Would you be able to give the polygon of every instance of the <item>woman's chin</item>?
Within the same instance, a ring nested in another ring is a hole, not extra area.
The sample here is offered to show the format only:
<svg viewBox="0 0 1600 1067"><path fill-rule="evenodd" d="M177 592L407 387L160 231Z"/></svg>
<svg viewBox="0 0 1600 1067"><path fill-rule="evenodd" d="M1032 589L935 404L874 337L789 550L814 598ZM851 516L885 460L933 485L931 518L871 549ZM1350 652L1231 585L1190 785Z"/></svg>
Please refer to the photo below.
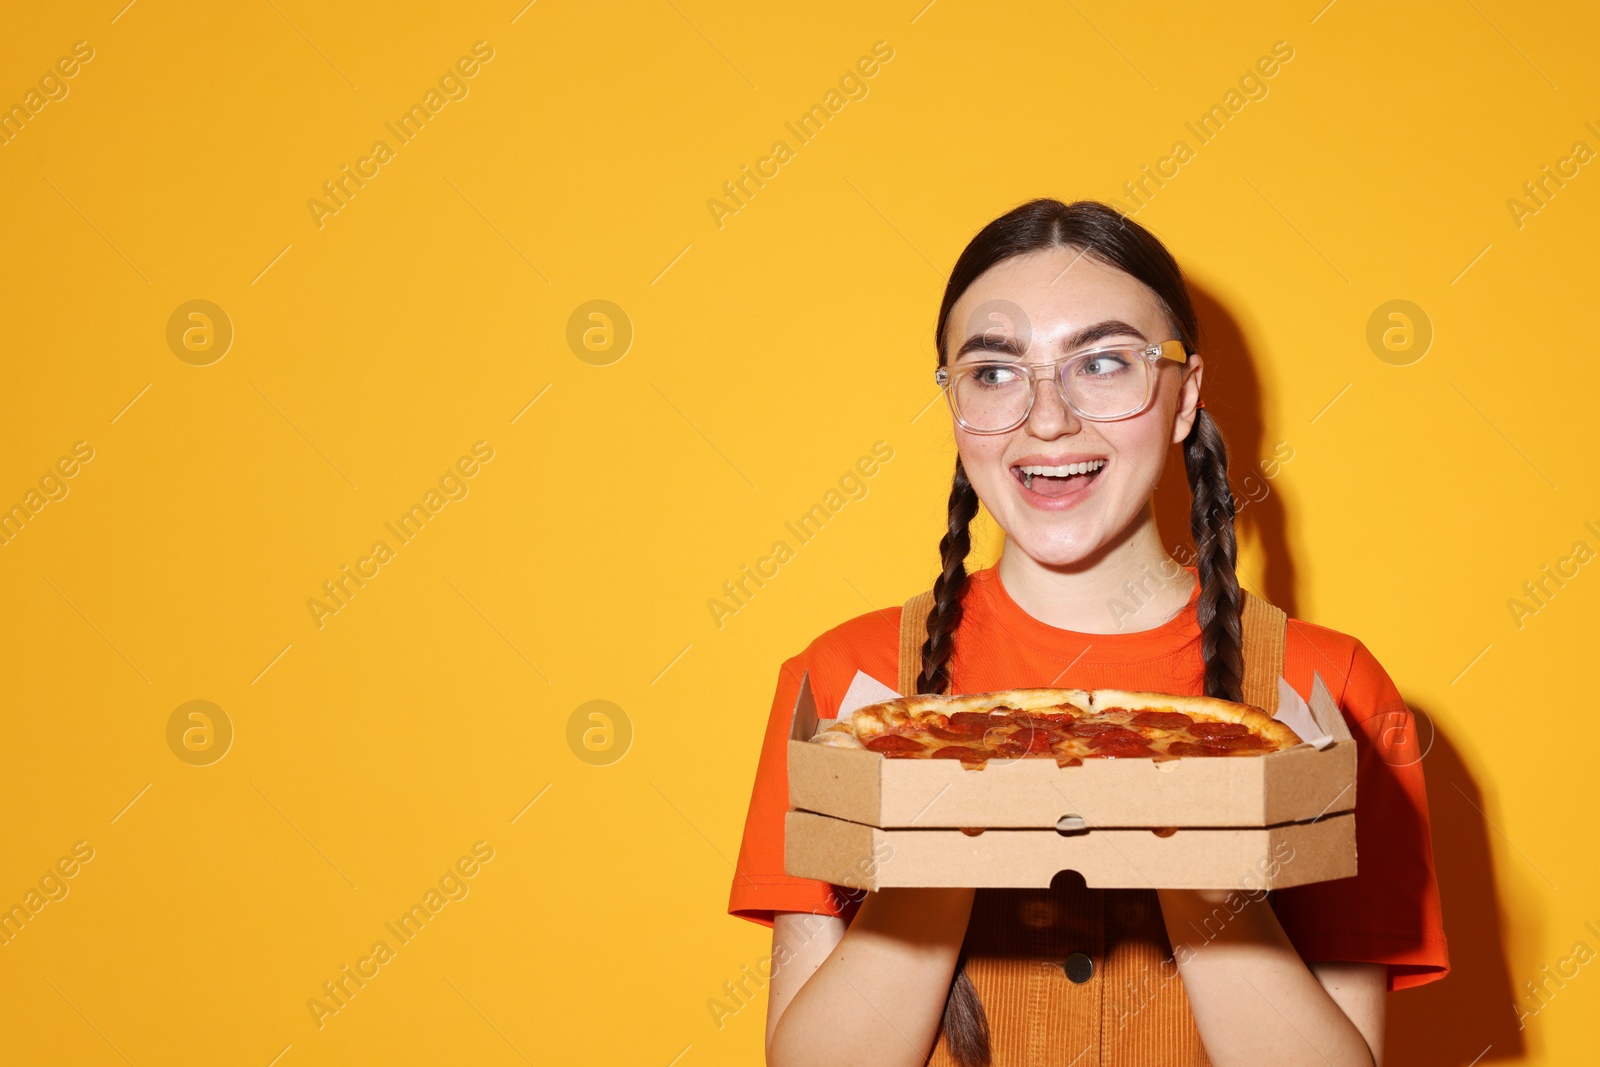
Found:
<svg viewBox="0 0 1600 1067"><path fill-rule="evenodd" d="M1008 538L1008 544L1038 565L1055 569L1070 569L1086 564L1100 547L1099 543L1088 544L1075 539L1068 541L1024 537L1020 538Z"/></svg>

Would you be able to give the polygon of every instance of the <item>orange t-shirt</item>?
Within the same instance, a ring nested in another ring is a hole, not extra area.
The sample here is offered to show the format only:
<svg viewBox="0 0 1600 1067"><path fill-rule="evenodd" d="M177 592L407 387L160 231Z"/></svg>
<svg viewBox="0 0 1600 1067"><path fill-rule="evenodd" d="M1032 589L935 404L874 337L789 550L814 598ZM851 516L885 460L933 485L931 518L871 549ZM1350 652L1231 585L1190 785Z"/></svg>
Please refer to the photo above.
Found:
<svg viewBox="0 0 1600 1067"><path fill-rule="evenodd" d="M1359 873L1354 877L1277 890L1271 904L1292 943L1306 962L1341 960L1386 963L1391 990L1442 978L1449 968L1433 861L1422 767L1413 745L1397 745L1396 740L1416 737L1412 716L1384 669L1358 639L1292 618L1288 623L1283 676L1296 692L1309 699L1313 671L1320 673L1353 730L1358 752L1356 823ZM1094 635L1059 629L1032 617L1010 598L993 566L971 574L950 668L954 694L1052 686L1203 694L1204 683L1196 589L1185 609L1155 630ZM784 816L789 806L785 749L801 676L807 671L820 716L832 716L858 669L893 688L897 680L900 607L864 614L828 631L783 664L762 747L729 903L729 913L771 926L776 911L854 916L860 892L784 874Z"/></svg>

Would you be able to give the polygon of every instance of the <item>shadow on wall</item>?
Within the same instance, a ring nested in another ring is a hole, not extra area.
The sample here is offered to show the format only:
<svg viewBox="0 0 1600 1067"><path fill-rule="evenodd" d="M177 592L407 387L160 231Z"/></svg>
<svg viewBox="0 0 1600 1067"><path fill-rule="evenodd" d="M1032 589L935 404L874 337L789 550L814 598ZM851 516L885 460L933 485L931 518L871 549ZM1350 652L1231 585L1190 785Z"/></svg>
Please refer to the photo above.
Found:
<svg viewBox="0 0 1600 1067"><path fill-rule="evenodd" d="M1234 317L1210 292L1189 279L1188 286L1200 323L1201 353L1205 359L1202 393L1209 413L1223 432L1228 452L1230 485L1238 505L1237 535L1241 541L1257 537L1265 560L1265 588L1256 591L1292 616L1296 615L1295 593L1296 575L1288 541L1287 522L1280 494L1262 470L1261 461L1272 462L1277 441L1266 441L1256 362ZM1165 545L1185 562L1192 562L1193 541L1190 532L1191 496L1184 470L1181 446L1176 446L1169 460L1177 477L1164 476L1155 495L1156 517ZM1300 442L1289 440L1286 445L1298 449Z"/></svg>
<svg viewBox="0 0 1600 1067"><path fill-rule="evenodd" d="M1449 1065L1522 1059L1528 1049L1513 1006L1517 1000L1504 947L1502 920L1481 793L1450 740L1437 730L1425 766L1432 839L1452 968L1446 979L1390 995L1385 1061L1398 1064ZM1264 555L1265 576L1262 596L1296 617L1296 574L1282 496L1259 463L1272 458L1278 442L1266 440L1257 365L1237 321L1213 294L1190 280L1189 288L1201 326L1201 350L1206 359L1203 393L1208 410L1223 432L1229 452L1229 480L1239 507L1237 527L1240 540L1256 537ZM1162 480L1155 497L1156 516L1166 546L1182 559L1193 550L1190 524L1190 499L1180 445L1169 460L1178 468ZM1310 445L1302 427L1286 443L1296 450Z"/></svg>
<svg viewBox="0 0 1600 1067"><path fill-rule="evenodd" d="M1390 995L1385 1062L1430 1067L1522 1059L1528 1049L1513 1006L1517 999L1504 947L1503 916L1498 897L1482 794L1447 736L1438 731L1424 761L1433 846L1452 971L1442 980ZM1413 704L1419 723L1437 721Z"/></svg>

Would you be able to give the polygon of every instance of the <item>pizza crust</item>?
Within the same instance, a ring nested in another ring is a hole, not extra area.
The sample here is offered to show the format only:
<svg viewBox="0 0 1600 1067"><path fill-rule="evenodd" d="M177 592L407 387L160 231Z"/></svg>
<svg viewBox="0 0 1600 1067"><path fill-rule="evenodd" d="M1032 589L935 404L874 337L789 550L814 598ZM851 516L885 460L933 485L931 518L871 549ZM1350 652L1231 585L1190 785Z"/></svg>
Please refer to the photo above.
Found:
<svg viewBox="0 0 1600 1067"><path fill-rule="evenodd" d="M867 739L886 732L893 727L939 715L947 717L959 712L985 712L1000 708L1016 710L1036 710L1071 704L1079 715L1091 711L1090 692L1082 689L1029 688L954 696L923 694L896 698L857 709L849 719L830 729L842 728L849 730L858 738Z"/></svg>
<svg viewBox="0 0 1600 1067"><path fill-rule="evenodd" d="M1026 688L955 696L924 694L896 698L858 708L849 719L834 724L813 738L814 742L839 747L864 747L862 742L891 731L895 727L962 712L991 712L999 708L1028 711L1068 706L1079 715L1117 707L1131 711L1168 710L1179 712L1199 721L1241 723L1261 737L1275 743L1279 750L1303 743L1295 731L1255 706L1208 697L1109 689Z"/></svg>
<svg viewBox="0 0 1600 1067"><path fill-rule="evenodd" d="M851 729L847 723L835 723L813 737L812 742L832 747L851 748L865 748L862 743Z"/></svg>
<svg viewBox="0 0 1600 1067"><path fill-rule="evenodd" d="M1202 721L1239 723L1248 727L1252 732L1276 743L1280 750L1300 744L1302 740L1294 730L1254 706L1205 696L1183 696L1161 693L1098 689L1091 693L1093 710L1098 711L1113 708L1132 710L1172 710Z"/></svg>

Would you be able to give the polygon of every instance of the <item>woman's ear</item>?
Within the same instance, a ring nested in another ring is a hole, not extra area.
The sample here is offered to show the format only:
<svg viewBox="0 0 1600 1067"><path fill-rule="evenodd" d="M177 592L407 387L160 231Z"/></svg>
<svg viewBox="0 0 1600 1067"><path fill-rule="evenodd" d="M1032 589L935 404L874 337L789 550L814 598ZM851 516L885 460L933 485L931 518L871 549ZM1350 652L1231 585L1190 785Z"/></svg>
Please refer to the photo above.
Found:
<svg viewBox="0 0 1600 1067"><path fill-rule="evenodd" d="M1196 418L1203 373L1203 361L1199 353L1190 355L1185 365L1184 376L1180 384L1178 407L1174 424L1172 442L1176 444L1182 442L1188 435Z"/></svg>

